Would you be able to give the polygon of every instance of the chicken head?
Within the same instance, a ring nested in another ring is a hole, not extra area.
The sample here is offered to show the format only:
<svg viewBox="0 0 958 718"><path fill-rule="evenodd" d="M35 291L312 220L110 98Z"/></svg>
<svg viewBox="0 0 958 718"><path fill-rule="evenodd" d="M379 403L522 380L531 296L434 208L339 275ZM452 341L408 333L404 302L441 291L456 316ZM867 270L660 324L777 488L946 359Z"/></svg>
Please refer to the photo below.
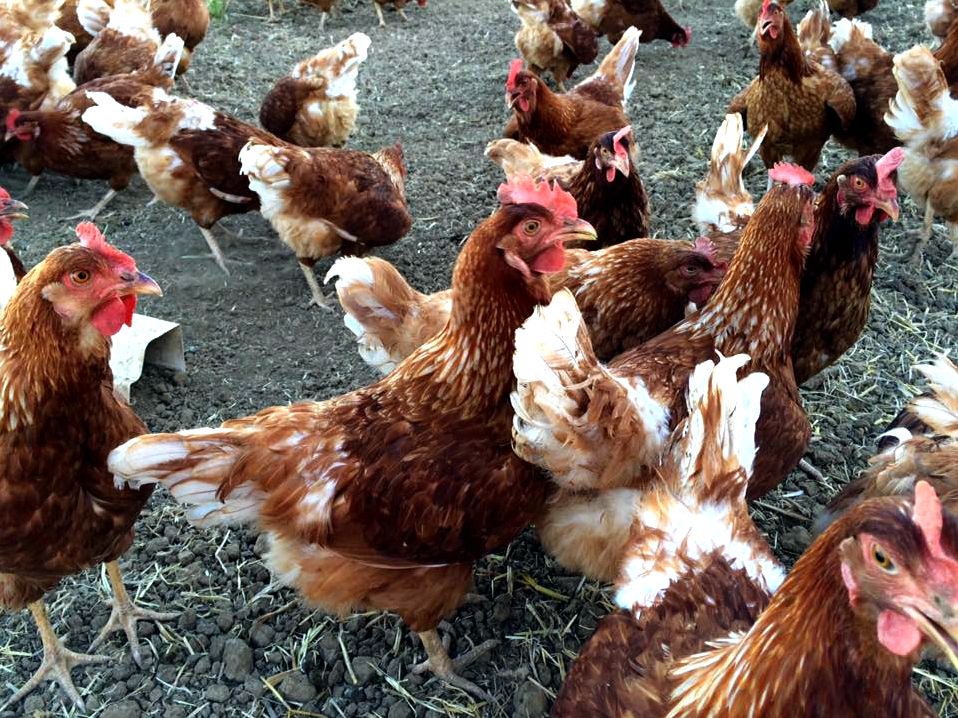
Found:
<svg viewBox="0 0 958 718"><path fill-rule="evenodd" d="M886 649L897 656L914 656L927 641L939 648L954 666L958 667L958 520L942 511L940 501L931 485L923 481L916 485L912 509L894 507L864 516L855 528L854 535L844 540L840 546L841 573L851 605L859 617L874 624L878 642Z"/></svg>
<svg viewBox="0 0 958 718"><path fill-rule="evenodd" d="M534 73L523 69L523 60L517 58L511 62L506 84L506 105L515 112L530 113L535 111L537 89L539 80Z"/></svg>
<svg viewBox="0 0 958 718"><path fill-rule="evenodd" d="M899 208L896 183L897 169L904 159L904 151L900 146L879 157L875 156L855 159L847 162L837 180L839 186L837 200L843 216L853 211L857 225L866 226L876 219L880 222L890 219L896 222L899 216Z"/></svg>
<svg viewBox="0 0 958 718"><path fill-rule="evenodd" d="M758 22L758 33L760 40L777 40L781 35L787 19L783 7L777 2L770 0L764 0Z"/></svg>
<svg viewBox="0 0 958 718"><path fill-rule="evenodd" d="M27 215L24 213L28 206L23 203L12 199L9 194L4 188L0 187L0 247L5 246L13 236L13 220L26 219Z"/></svg>
<svg viewBox="0 0 958 718"><path fill-rule="evenodd" d="M18 109L14 108L9 111L6 117L5 122L6 128L5 139L6 143L15 138L20 141L28 142L33 140L40 136L40 127L38 122L31 117L25 115Z"/></svg>
<svg viewBox="0 0 958 718"><path fill-rule="evenodd" d="M615 181L618 172L625 178L629 177L633 165L637 154L637 150L633 140L632 126L627 126L617 131L605 133L597 141L593 149L595 167L608 183Z"/></svg>
<svg viewBox="0 0 958 718"><path fill-rule="evenodd" d="M718 261L713 243L707 237L699 237L691 249L677 249L662 258L664 263L663 272L666 283L677 294L686 296L700 308L706 303L723 279L728 268L727 262Z"/></svg>
<svg viewBox="0 0 958 718"><path fill-rule="evenodd" d="M80 243L56 250L59 254L50 267L51 278L41 277L43 297L52 304L54 310L66 326L80 328L81 341L91 337L86 327L92 327L100 336L109 337L115 334L125 325L130 325L140 295L163 295L159 285L151 278L138 270L133 259L123 252L110 245L96 226L89 222L83 222L75 229Z"/></svg>

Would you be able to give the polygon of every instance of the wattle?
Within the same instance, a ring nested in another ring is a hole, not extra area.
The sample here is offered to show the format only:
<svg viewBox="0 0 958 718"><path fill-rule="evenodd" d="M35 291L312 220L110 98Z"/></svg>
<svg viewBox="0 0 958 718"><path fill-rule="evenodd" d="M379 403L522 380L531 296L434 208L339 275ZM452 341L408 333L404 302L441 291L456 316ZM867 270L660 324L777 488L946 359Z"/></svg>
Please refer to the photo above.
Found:
<svg viewBox="0 0 958 718"><path fill-rule="evenodd" d="M534 258L530 265L530 269L541 274L550 274L562 270L565 264L565 252L562 245L557 244L550 247L542 252Z"/></svg>
<svg viewBox="0 0 958 718"><path fill-rule="evenodd" d="M918 649L922 640L922 635L916 623L910 618L894 611L884 610L879 614L878 623L878 637L881 644L894 654L900 656L908 656Z"/></svg>
<svg viewBox="0 0 958 718"><path fill-rule="evenodd" d="M102 305L91 317L91 323L103 336L110 337L116 334L125 325L131 325L137 302L135 295L121 297L114 297Z"/></svg>

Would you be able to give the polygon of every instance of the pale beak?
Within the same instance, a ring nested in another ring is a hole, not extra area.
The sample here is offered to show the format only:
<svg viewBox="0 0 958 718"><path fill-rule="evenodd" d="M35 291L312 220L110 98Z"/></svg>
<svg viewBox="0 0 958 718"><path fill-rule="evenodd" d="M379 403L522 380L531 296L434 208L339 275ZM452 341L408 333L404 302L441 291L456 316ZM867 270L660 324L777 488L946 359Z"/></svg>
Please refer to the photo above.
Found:
<svg viewBox="0 0 958 718"><path fill-rule="evenodd" d="M958 670L958 624L952 623L948 625L942 625L928 618L918 609L907 607L904 611L916 624L923 634L942 651L944 655L956 670Z"/></svg>
<svg viewBox="0 0 958 718"><path fill-rule="evenodd" d="M123 271L120 276L123 281L122 289L128 294L133 294L143 296L163 296L162 290L156 281L146 274L142 272Z"/></svg>
<svg viewBox="0 0 958 718"><path fill-rule="evenodd" d="M896 196L889 199L877 199L873 202L873 206L877 209L883 211L894 223L899 219L900 209Z"/></svg>
<svg viewBox="0 0 958 718"><path fill-rule="evenodd" d="M24 211L28 209L27 205L19 201L10 199L0 209L0 217L13 220L27 219L28 215Z"/></svg>
<svg viewBox="0 0 958 718"><path fill-rule="evenodd" d="M623 177L628 178L630 174L630 168L631 164L628 157L616 154L612 157L611 166L620 173L621 173Z"/></svg>
<svg viewBox="0 0 958 718"><path fill-rule="evenodd" d="M597 233L590 223L581 219L570 221L556 235L557 239L564 243L579 241L593 241L597 240Z"/></svg>

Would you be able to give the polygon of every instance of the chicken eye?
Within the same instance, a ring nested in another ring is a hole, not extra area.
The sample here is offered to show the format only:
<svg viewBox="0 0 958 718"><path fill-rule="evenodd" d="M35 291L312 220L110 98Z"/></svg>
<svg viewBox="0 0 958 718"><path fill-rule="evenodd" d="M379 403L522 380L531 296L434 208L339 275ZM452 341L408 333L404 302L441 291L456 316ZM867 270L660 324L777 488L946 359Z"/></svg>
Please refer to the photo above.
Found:
<svg viewBox="0 0 958 718"><path fill-rule="evenodd" d="M879 545L875 544L872 548L872 556L875 562L881 569L890 574L896 573L897 569L894 563Z"/></svg>
<svg viewBox="0 0 958 718"><path fill-rule="evenodd" d="M866 182L860 177L855 176L852 180L852 185L854 189L860 191L866 189Z"/></svg>
<svg viewBox="0 0 958 718"><path fill-rule="evenodd" d="M691 275L696 275L699 271L699 267L692 265L685 265L683 269L686 274Z"/></svg>
<svg viewBox="0 0 958 718"><path fill-rule="evenodd" d="M524 223L523 228L524 233L528 235L532 235L536 234L539 230L540 226L540 222L536 220L529 220Z"/></svg>
<svg viewBox="0 0 958 718"><path fill-rule="evenodd" d="M86 270L79 270L72 272L70 276L73 283L80 285L87 283L90 280L91 276L90 272Z"/></svg>

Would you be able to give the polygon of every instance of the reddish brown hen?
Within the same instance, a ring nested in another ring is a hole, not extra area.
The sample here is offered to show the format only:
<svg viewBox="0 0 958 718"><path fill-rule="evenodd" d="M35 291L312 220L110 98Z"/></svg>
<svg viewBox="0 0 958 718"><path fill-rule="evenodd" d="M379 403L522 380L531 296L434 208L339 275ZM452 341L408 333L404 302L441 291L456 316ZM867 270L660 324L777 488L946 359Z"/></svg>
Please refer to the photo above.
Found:
<svg viewBox="0 0 958 718"><path fill-rule="evenodd" d="M823 146L832 134L848 128L854 117L856 109L854 92L844 79L805 56L787 14L779 3L765 0L757 28L758 40L761 56L758 76L732 100L727 111L741 114L750 134L755 137L768 125L767 134L759 153L768 169L788 155L810 172L815 169Z"/></svg>
<svg viewBox="0 0 958 718"><path fill-rule="evenodd" d="M565 83L580 64L591 64L598 56L598 36L592 28L574 13L566 0L512 0L512 9L520 17L521 27L517 32L514 41L516 48L534 73L541 75L546 71L551 72L560 90L565 91Z"/></svg>
<svg viewBox="0 0 958 718"><path fill-rule="evenodd" d="M185 46L176 73L181 74L188 69L195 49L205 38L210 22L210 14L205 0L150 0L152 23L162 38L174 34L181 38Z"/></svg>
<svg viewBox="0 0 958 718"><path fill-rule="evenodd" d="M522 69L522 60L512 61L506 84L506 104L515 113L505 131L505 137L532 142L543 152L550 155L570 155L578 159L584 159L596 138L603 133L616 131L629 124L624 109L634 86L633 77L635 57L639 41L639 31L630 28L600 64L596 72L567 93L555 94L534 73Z"/></svg>
<svg viewBox="0 0 958 718"><path fill-rule="evenodd" d="M675 47L685 47L691 40L692 32L690 27L682 27L674 20L659 0L572 0L573 10L612 42L616 44L629 27L636 27L641 33L641 42L646 43L658 40L668 41Z"/></svg>
<svg viewBox="0 0 958 718"><path fill-rule="evenodd" d="M500 187L501 208L471 233L455 265L451 316L443 331L376 384L321 403L308 402L266 409L254 416L227 421L221 428L145 436L114 450L109 464L119 479L137 485L162 482L177 500L189 504L188 518L202 525L251 521L273 538L269 565L311 603L343 615L357 609L395 611L422 639L429 659L422 667L483 698L487 695L456 672L489 645L452 662L435 630L440 620L454 612L472 582L472 563L492 551L501 550L527 525L546 500L547 483L539 471L515 457L510 444L512 370L511 359L515 330L536 305L550 299L546 276L563 267L565 241L594 237L594 229L576 217L574 201L568 194L526 181Z"/></svg>
<svg viewBox="0 0 958 718"><path fill-rule="evenodd" d="M108 244L93 224L85 223L76 228L80 243L58 248L24 277L0 318L0 490L0 605L11 612L29 606L40 631L45 656L39 670L10 700L14 703L47 678L56 680L82 711L82 701L69 676L74 666L111 660L105 657L76 654L62 647L46 615L42 597L65 577L106 561L115 597L112 615L91 649L114 630L122 628L129 637L134 659L141 662L135 622L140 619L165 619L173 616L140 610L132 604L124 588L117 562L133 541L133 525L152 488L118 489L106 467L107 453L119 443L145 432L145 426L114 392L109 364L110 338L131 321L139 295L160 295L158 284L137 269L133 259Z"/></svg>

